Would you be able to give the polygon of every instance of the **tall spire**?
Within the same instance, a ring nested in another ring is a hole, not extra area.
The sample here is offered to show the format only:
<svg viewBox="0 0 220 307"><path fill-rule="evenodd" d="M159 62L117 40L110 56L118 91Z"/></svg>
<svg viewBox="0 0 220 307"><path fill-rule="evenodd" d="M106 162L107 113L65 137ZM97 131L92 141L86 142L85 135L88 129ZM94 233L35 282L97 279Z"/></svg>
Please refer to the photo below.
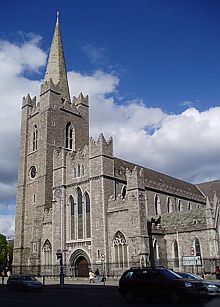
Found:
<svg viewBox="0 0 220 307"><path fill-rule="evenodd" d="M45 76L44 81L49 81L51 78L55 85L59 82L60 89L61 93L61 97L70 101L70 97L68 84L66 70L64 56L62 42L60 31L59 22L59 12L57 12L57 16L55 29L51 46Z"/></svg>

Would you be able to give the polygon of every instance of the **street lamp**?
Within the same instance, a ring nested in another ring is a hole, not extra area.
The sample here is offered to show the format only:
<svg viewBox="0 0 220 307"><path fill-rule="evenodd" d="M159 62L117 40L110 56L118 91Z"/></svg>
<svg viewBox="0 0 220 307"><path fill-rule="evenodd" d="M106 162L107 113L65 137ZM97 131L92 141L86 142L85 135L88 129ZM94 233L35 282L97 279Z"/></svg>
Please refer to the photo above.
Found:
<svg viewBox="0 0 220 307"><path fill-rule="evenodd" d="M149 253L150 251L149 258L150 264L152 268L155 268L155 263L154 252L153 243L152 230L152 226L153 224L156 225L160 224L161 218L161 216L160 215L157 219L151 218L151 220L149 221L147 221L147 228L149 240Z"/></svg>
<svg viewBox="0 0 220 307"><path fill-rule="evenodd" d="M57 260L59 260L60 264L60 288L63 288L64 284L64 274L63 257L63 214L64 216L63 212L64 208L63 204L62 189L57 187L54 193L55 197L59 200L60 206L60 250L57 251L56 256L57 256Z"/></svg>

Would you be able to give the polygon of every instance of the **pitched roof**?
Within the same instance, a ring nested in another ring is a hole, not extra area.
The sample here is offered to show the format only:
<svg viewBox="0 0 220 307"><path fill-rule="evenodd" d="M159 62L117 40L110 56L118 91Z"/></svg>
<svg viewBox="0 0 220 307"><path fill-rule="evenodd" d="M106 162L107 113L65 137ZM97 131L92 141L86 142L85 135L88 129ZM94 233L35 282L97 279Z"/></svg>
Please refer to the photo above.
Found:
<svg viewBox="0 0 220 307"><path fill-rule="evenodd" d="M196 185L189 183L162 173L143 167L136 165L140 168L143 168L145 180L145 187L155 189L164 192L172 194L202 202L205 202L205 198L201 191L200 191ZM134 168L136 164L117 158L114 158L114 163L116 171L116 177L117 175L117 170L121 171L121 176L126 177L122 175L123 170L130 169L130 170Z"/></svg>
<svg viewBox="0 0 220 307"><path fill-rule="evenodd" d="M208 196L210 200L212 200L215 192L218 198L220 198L220 180L216 180L214 181L213 181L197 184L197 186L204 194Z"/></svg>

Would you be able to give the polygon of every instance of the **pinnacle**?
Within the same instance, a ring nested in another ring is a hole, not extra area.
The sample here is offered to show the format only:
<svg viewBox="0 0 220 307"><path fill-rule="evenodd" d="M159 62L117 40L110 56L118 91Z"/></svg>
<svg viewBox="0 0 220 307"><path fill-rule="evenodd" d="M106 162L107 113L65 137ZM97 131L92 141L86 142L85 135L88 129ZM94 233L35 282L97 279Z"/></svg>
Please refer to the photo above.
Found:
<svg viewBox="0 0 220 307"><path fill-rule="evenodd" d="M51 46L47 65L44 81L49 81L51 78L55 85L59 84L61 95L61 97L69 101L70 101L70 97L68 84L66 71L64 55L61 36L59 24L59 17L58 19L59 14L57 12L57 17L55 29Z"/></svg>

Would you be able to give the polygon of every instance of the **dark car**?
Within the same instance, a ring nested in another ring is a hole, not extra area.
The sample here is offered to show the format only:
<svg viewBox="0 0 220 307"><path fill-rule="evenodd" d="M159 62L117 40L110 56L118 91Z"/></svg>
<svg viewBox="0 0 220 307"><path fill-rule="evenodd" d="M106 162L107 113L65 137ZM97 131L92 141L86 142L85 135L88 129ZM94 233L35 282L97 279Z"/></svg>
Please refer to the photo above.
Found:
<svg viewBox="0 0 220 307"><path fill-rule="evenodd" d="M201 281L207 288L209 297L210 296L215 296L220 295L220 282L216 282L205 280L201 277L195 274L182 272L181 273L177 273L185 279L194 280L196 280Z"/></svg>
<svg viewBox="0 0 220 307"><path fill-rule="evenodd" d="M119 281L119 291L128 302L134 302L138 297L153 298L169 298L171 301L176 303L185 299L194 298L201 298L207 295L207 289L201 281L189 280L183 278L179 275L171 270L164 268L131 268L124 272Z"/></svg>
<svg viewBox="0 0 220 307"><path fill-rule="evenodd" d="M36 290L41 291L43 286L43 284L34 277L33 276L15 275L10 275L7 281L7 285L10 290L14 289L29 290Z"/></svg>

